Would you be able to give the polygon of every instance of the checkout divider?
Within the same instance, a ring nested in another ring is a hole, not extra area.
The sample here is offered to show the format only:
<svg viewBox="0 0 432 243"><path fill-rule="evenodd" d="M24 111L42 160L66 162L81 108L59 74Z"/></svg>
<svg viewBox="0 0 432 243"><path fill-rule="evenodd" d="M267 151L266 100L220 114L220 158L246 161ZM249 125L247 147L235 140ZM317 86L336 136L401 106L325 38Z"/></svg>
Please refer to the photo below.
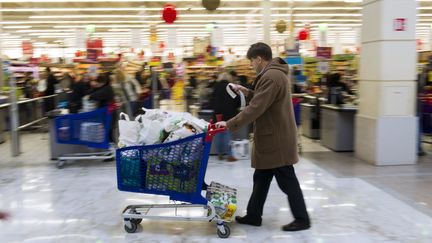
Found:
<svg viewBox="0 0 432 243"><path fill-rule="evenodd" d="M4 132L8 130L11 134L11 146L12 156L16 157L21 153L20 148L19 131L35 125L42 122L47 119L44 110L44 104L46 100L53 100L56 105L58 96L56 93L55 95L46 96L32 99L28 99L14 102L14 97L10 97L10 103L0 104L0 143L4 142L5 140Z"/></svg>

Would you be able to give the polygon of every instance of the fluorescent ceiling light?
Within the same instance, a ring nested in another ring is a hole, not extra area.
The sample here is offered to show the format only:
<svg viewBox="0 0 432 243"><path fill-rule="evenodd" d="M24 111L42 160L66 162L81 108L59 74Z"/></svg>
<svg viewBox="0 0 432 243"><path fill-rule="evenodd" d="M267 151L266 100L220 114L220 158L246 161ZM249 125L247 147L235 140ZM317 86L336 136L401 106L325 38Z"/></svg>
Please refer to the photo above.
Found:
<svg viewBox="0 0 432 243"><path fill-rule="evenodd" d="M18 30L15 32L20 33L34 33L51 32L71 32L74 30L68 29L30 29L28 30Z"/></svg>
<svg viewBox="0 0 432 243"><path fill-rule="evenodd" d="M32 36L38 36L42 35L47 36L57 36L55 35L62 36L69 36L73 33L42 33L38 32L40 33L30 33L27 35Z"/></svg>
<svg viewBox="0 0 432 243"><path fill-rule="evenodd" d="M3 26L4 29L28 29L32 27L33 26Z"/></svg>
<svg viewBox="0 0 432 243"><path fill-rule="evenodd" d="M146 25L95 25L95 28L147 28L150 26ZM53 28L61 28L59 29L66 28L86 28L86 25L56 25L58 26L53 26Z"/></svg>
<svg viewBox="0 0 432 243"><path fill-rule="evenodd" d="M131 29L125 29L115 28L117 29L114 28L112 29L108 29L109 32L115 32L120 31L118 32L123 31L131 31Z"/></svg>

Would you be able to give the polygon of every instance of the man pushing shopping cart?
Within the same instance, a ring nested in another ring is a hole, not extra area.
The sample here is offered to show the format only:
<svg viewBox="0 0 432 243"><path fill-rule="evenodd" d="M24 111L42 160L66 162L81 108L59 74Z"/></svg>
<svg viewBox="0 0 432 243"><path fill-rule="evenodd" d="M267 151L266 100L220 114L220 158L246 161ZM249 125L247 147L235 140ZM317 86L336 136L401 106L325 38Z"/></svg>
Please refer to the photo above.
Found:
<svg viewBox="0 0 432 243"><path fill-rule="evenodd" d="M254 144L251 157L252 165L255 170L253 178L254 183L253 190L247 208L247 214L242 217L238 216L235 218L238 223L256 226L261 226L264 203L274 175L280 188L288 197L288 201L295 220L281 228L285 231L298 231L310 228L310 221L301 189L294 170L293 164L297 163L299 159L298 155L297 132L296 122L294 116L288 73L289 68L286 62L280 58L272 58L271 48L265 43L256 43L250 47L247 53L247 58L251 61L251 65L258 75L251 90L239 85L232 87L237 91L243 92L250 100L250 104L236 116L227 122L223 121L216 124L218 128L227 128L233 131L253 122L254 126Z"/></svg>

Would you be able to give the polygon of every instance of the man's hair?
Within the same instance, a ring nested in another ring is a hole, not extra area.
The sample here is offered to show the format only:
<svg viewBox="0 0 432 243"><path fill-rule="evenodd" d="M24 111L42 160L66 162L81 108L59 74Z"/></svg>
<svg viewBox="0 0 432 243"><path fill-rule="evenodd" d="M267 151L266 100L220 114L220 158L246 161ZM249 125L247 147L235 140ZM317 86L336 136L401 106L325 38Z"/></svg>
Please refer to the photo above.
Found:
<svg viewBox="0 0 432 243"><path fill-rule="evenodd" d="M257 42L259 43L252 44L247 53L247 58L251 60L252 59L257 58L258 56L262 58L267 61L270 61L272 58L272 51L269 45L266 44L261 42Z"/></svg>

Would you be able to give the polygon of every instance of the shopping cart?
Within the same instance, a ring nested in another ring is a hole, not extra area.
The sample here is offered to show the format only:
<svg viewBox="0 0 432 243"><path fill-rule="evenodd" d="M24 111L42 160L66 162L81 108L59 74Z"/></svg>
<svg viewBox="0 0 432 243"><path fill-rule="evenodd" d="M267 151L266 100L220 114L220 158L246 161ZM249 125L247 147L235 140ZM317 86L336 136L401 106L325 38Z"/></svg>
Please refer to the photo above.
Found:
<svg viewBox="0 0 432 243"><path fill-rule="evenodd" d="M60 116L55 119L55 126L57 143L64 144L84 145L90 148L98 149L98 152L64 154L58 157L57 162L57 167L62 169L68 161L83 160L113 160L115 155L115 150L110 147L109 139L109 135L112 116L111 111L107 108L102 108L93 111L75 114L71 114Z"/></svg>
<svg viewBox="0 0 432 243"><path fill-rule="evenodd" d="M214 124L209 125L207 133L198 134L184 139L164 144L144 146L136 146L117 149L116 159L117 163L117 169L118 189L121 191L152 194L169 196L170 200L182 202L179 204L163 204L131 205L126 207L123 212L124 226L127 233L134 233L137 229L137 225L141 223L144 218L150 219L169 220L184 220L211 221L215 220L217 223L217 233L220 238L227 238L230 234L230 229L227 223L232 219L223 218L216 213L215 206L206 199L201 194L210 151L212 138L218 133L226 130L221 128L217 129ZM190 209L193 208L199 208L203 210L202 216L178 215L178 209ZM167 216L156 215L152 215L152 210L157 211L157 209L166 209L175 210L175 214Z"/></svg>
<svg viewBox="0 0 432 243"><path fill-rule="evenodd" d="M301 103L301 99L299 98L292 98L292 100L294 112L295 119L297 127L298 145L298 150L301 155L303 151L302 148L302 142L300 129L301 127L301 114L300 116L301 109L300 105Z"/></svg>

